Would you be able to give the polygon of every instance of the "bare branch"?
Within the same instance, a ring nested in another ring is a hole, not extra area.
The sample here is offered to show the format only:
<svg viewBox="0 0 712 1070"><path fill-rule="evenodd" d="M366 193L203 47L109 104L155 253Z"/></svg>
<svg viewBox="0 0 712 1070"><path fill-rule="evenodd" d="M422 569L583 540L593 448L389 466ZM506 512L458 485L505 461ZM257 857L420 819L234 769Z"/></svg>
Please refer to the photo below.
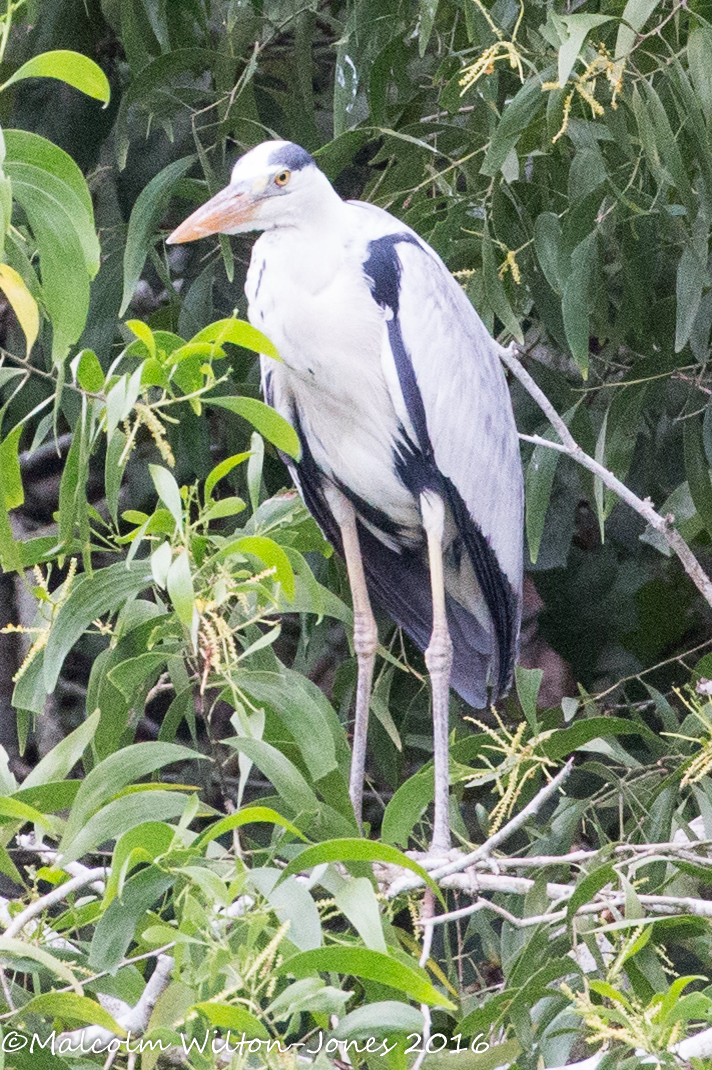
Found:
<svg viewBox="0 0 712 1070"><path fill-rule="evenodd" d="M440 881L444 878L469 868L479 861L490 855L493 850L527 822L562 785L568 776L573 766L573 759L570 759L559 773L539 791L523 810L484 843L468 854L459 856L444 865L436 863L428 867L428 859L424 860L427 868L431 868L431 876L436 881ZM423 881L418 875L408 874L394 880L387 892L389 899L403 892L422 885Z"/></svg>
<svg viewBox="0 0 712 1070"><path fill-rule="evenodd" d="M500 358L544 412L561 440L561 444L536 436L523 436L526 440L566 453L596 476L623 501L646 520L651 527L660 534L670 548L678 557L688 575L710 606L712 606L712 582L682 537L669 520L657 512L649 499L641 499L636 495L611 472L584 451L576 442L554 407L519 360L513 345L506 349L500 349Z"/></svg>
<svg viewBox="0 0 712 1070"><path fill-rule="evenodd" d="M15 937L20 933L27 923L74 892L100 879L104 879L107 871L102 867L94 869L88 869L55 888L48 893L33 902L14 918L3 934L7 937Z"/></svg>

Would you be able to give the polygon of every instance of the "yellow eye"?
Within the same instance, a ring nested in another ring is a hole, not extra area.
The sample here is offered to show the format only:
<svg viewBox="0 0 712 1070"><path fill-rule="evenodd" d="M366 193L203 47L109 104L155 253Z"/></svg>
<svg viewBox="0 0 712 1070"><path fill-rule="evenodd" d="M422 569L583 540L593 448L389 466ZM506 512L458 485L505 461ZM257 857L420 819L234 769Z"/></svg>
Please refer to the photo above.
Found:
<svg viewBox="0 0 712 1070"><path fill-rule="evenodd" d="M285 186L289 181L291 174L290 170L284 170L276 175L274 181L276 185L281 187Z"/></svg>

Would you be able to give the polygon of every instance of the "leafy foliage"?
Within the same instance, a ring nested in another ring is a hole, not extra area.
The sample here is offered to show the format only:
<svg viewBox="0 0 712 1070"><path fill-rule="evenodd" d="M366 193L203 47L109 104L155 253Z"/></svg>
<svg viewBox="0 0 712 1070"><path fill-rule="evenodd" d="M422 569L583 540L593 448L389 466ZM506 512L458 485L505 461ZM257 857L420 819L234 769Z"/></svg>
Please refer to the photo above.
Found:
<svg viewBox="0 0 712 1070"><path fill-rule="evenodd" d="M53 1064L105 1063L101 1050L72 1054L79 1026L98 1042L140 1034L147 1070L172 1046L201 1070L219 1061L207 1036L244 1037L241 1054L271 1065L294 1043L316 1063L335 1056L401 1070L422 1053L433 1066L454 1051L467 1066L549 1067L606 1050L604 1066L680 1065L710 1020L710 661L680 676L685 650L709 643L709 608L683 579L667 545L596 478L542 443L554 434L518 383L511 388L525 453L529 568L545 607L540 623L545 640L569 662L579 690L545 709L540 670L517 670L517 695L476 731L452 712L452 831L475 856L467 872L428 870L402 851L426 844L433 789L427 696L417 658L383 629L382 666L374 694L374 799L368 815L380 836L360 837L348 799L348 718L355 668L333 637L351 618L343 570L286 479L278 454L297 455L295 432L259 399L255 354L280 355L244 318L242 287L249 240L220 238L212 249L161 245L173 224L222 186L236 153L276 133L305 145L344 195L369 198L408 222L442 254L493 333L521 341L527 365L583 448L643 497L650 495L706 566L712 530L710 379L712 175L712 28L700 3L586 2L578 6L447 0L186 1L46 0L7 7L0 36L3 139L0 143L0 288L8 301L0 370L0 562L31 591L34 617L4 630L28 636L13 695L20 749L33 746L50 706L75 687L82 697L63 706L64 738L23 770L0 762L0 871L7 882L0 949L4 1035L61 1036ZM60 484L31 530L32 458L51 456L53 442L65 443ZM571 753L577 757L561 795L544 787ZM323 691L312 678L336 644L338 665ZM454 916L431 925L428 902ZM32 1058L18 1040L13 1066Z"/></svg>

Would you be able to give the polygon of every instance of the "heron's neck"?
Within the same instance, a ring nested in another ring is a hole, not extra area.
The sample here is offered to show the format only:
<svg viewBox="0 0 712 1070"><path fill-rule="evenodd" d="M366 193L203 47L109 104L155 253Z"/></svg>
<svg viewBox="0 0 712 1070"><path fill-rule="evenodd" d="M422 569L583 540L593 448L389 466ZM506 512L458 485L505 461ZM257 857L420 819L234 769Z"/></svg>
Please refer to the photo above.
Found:
<svg viewBox="0 0 712 1070"><path fill-rule="evenodd" d="M282 270L293 276L308 290L317 292L327 285L341 266L349 251L349 240L347 226L348 213L344 203L325 177L321 176L323 180L310 191L310 196L301 201L298 212L288 221L269 232L269 241L279 247Z"/></svg>

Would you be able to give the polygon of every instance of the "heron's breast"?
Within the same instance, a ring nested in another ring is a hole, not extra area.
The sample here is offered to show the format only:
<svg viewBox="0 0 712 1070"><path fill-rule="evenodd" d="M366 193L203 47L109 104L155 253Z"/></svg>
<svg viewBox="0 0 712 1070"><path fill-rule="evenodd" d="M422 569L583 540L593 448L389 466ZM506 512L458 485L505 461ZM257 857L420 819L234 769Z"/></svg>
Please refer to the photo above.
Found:
<svg viewBox="0 0 712 1070"><path fill-rule="evenodd" d="M339 274L317 294L285 282L280 295L264 289L255 285L250 296L250 320L273 340L284 363L270 368L275 405L289 421L296 412L316 463L322 472L401 526L408 541L421 538L420 516L415 498L402 482L396 470L395 457L402 427L384 376L381 355L386 327L382 312L374 302L364 281L358 277L353 284Z"/></svg>

